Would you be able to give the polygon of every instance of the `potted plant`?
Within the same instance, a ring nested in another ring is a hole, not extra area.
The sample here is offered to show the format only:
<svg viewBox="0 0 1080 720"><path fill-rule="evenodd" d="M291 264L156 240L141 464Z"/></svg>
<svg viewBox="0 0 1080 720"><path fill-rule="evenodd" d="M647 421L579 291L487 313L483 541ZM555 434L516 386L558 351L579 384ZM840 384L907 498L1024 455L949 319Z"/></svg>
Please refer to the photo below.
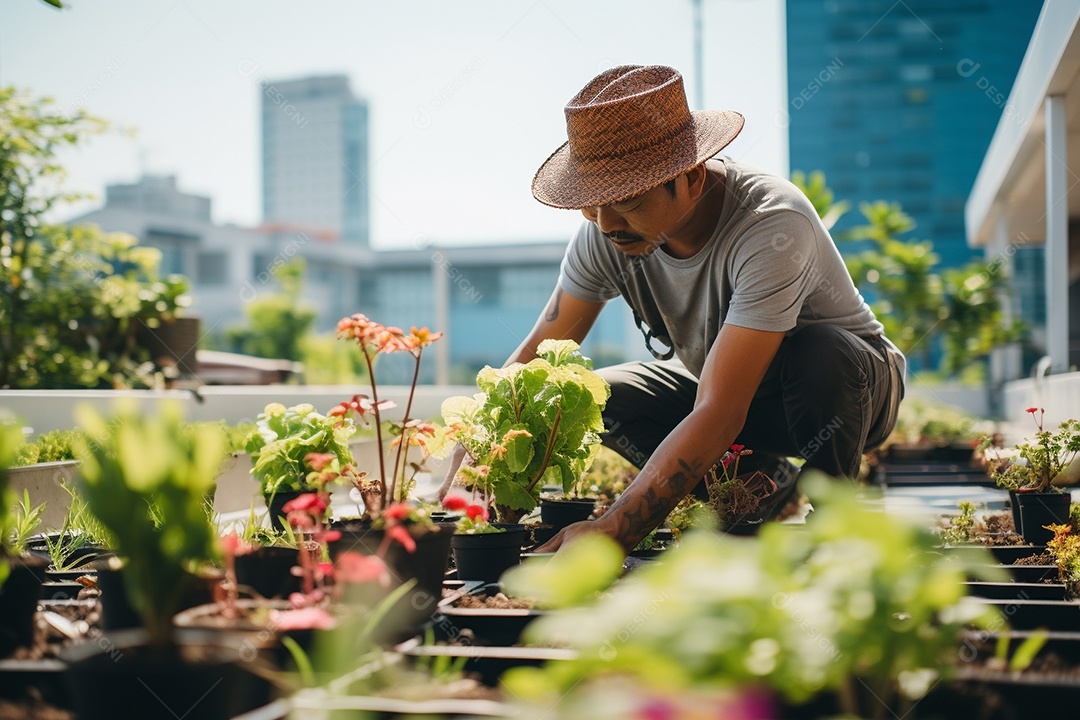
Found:
<svg viewBox="0 0 1080 720"><path fill-rule="evenodd" d="M708 504L718 517L722 529L730 534L747 535L756 533L766 518L762 515L761 504L776 492L777 486L770 477L759 471L755 471L744 477L739 476L740 459L753 453L741 444L733 444L729 450L704 478L709 499Z"/></svg>
<svg viewBox="0 0 1080 720"><path fill-rule="evenodd" d="M22 427L15 423L0 421L0 658L6 657L16 648L31 644L34 634L34 616L40 590L40 573L44 569L45 561L25 555L19 544L13 541L19 534L17 529L18 519L13 510L17 503L14 493L10 489L9 469L23 438Z"/></svg>
<svg viewBox="0 0 1080 720"><path fill-rule="evenodd" d="M1044 545L1055 535L1047 526L1054 524L1063 525L1069 522L1070 494L1054 486L1053 482L1072 462L1080 452L1080 422L1072 418L1061 423L1057 431L1044 429L1044 408L1031 407L1026 410L1036 425L1037 431L1033 442L1025 441L1015 445L1015 458L1006 458L1001 456L987 457L988 471L999 487L1009 490L1017 509L1018 531L1032 545ZM992 442L992 438L984 438L981 445L985 451Z"/></svg>
<svg viewBox="0 0 1080 720"><path fill-rule="evenodd" d="M348 442L357 429L349 418L321 415L312 405L305 403L286 408L281 403L269 403L257 419L256 425L247 438L246 449L254 461L251 473L260 483L260 490L267 506L272 528L282 530L281 516L284 505L304 493L319 490L317 470L308 464L306 458L312 455L331 458L336 462L339 475L350 478L354 476L353 457Z"/></svg>
<svg viewBox="0 0 1080 720"><path fill-rule="evenodd" d="M363 509L360 517L340 520L332 526L343 534L340 543L330 549L333 555L344 549L355 549L369 555L388 546L385 559L394 577L399 579L416 578L417 582L408 600L417 620L429 613L440 598L441 586L450 551L450 534L432 522L425 508L411 499L417 465L409 462L409 449L418 451L422 460L433 454L441 456L451 451L442 428L411 415L424 350L442 337L442 333L414 327L407 333L399 328L378 324L360 313L338 321L338 338L354 342L362 355L368 371L370 395L358 394L332 409L328 415L343 423L354 417L360 422L374 427L379 468L367 468L350 478ZM384 412L395 407L394 403L380 398L375 371L376 359L380 354L405 352L413 358L413 374L403 416L399 423L389 423L389 433L395 437L389 445L395 461L389 467L384 449ZM400 542L386 544L388 533L393 533Z"/></svg>
<svg viewBox="0 0 1080 720"><path fill-rule="evenodd" d="M526 703L558 703L568 711L579 698L618 678L647 694L677 688L684 700L704 699L721 687L753 691L783 709L752 717L884 716L887 707L901 716L957 663L960 633L971 624L985 628L998 619L983 605L963 597L963 581L969 572L981 573L976 564L934 554L935 536L902 518L862 508L853 490L821 478L805 478L817 508L798 537L779 524L767 523L756 539L735 539L704 530L688 532L679 548L668 552L664 562L648 564L582 604L583 594L568 591L589 584L599 573L572 562L556 573L549 570L526 579L527 562L503 583L522 594L550 598L554 592L568 596L574 605L540 618L525 631L525 642L560 643L578 651L578 659L548 665L542 670L517 668L502 679L511 694ZM621 552L609 549L608 578L618 574ZM619 709L623 716L649 716L647 697L641 706ZM706 702L702 717L726 717L719 706ZM799 710L813 701L819 713L803 714ZM678 717L680 711L671 705L660 717Z"/></svg>
<svg viewBox="0 0 1080 720"><path fill-rule="evenodd" d="M442 403L442 414L450 435L466 449L469 461L460 467L455 479L492 497L499 522L514 524L535 508L544 485L560 485L566 493L576 486L598 452L603 424L601 413L611 392L606 382L591 370L591 361L580 353L578 344L570 340L544 340L537 348L537 358L527 363L515 363L501 369L486 367L477 375L478 395L452 397Z"/></svg>
<svg viewBox="0 0 1080 720"><path fill-rule="evenodd" d="M193 644L190 637L174 634L172 619L191 576L185 567L210 560L216 553L216 534L204 506L226 448L221 431L209 426L183 432L179 408L164 405L157 416L139 416L132 406L123 406L110 422L88 407L77 408L77 418L88 435L77 447L82 464L83 489L88 507L113 537L117 554L127 559L122 572L127 597L143 621L140 631L107 635L103 641L78 645L66 651L69 684L80 718L149 717L162 715L162 705L178 715L188 711L198 697L198 715L203 718L227 718L251 708L251 677L235 663L239 648L226 649L224 636Z"/></svg>
<svg viewBox="0 0 1080 720"><path fill-rule="evenodd" d="M521 524L497 524L489 522L490 512L487 505L468 502L459 495L448 495L444 500L444 506L451 511L464 511L464 515L457 522L451 545L459 580L477 580L487 583L498 582L503 572L519 563L522 547L525 540L525 527Z"/></svg>

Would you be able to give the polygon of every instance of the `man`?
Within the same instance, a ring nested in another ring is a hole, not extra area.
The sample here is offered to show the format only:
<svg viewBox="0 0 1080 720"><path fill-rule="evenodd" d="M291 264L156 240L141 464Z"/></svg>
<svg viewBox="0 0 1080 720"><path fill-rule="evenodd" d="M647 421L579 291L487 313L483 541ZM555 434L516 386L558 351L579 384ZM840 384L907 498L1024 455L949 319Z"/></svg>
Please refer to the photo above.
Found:
<svg viewBox="0 0 1080 720"><path fill-rule="evenodd" d="M743 116L731 111L689 111L680 73L669 67L621 66L597 75L565 108L569 140L542 165L532 183L534 197L556 208L580 209L586 219L566 250L556 290L534 328L509 361L529 361L542 338L584 339L607 300L620 296L628 303L656 361L629 363L600 371L613 389L605 414L606 442L641 469L636 479L600 519L568 527L540 550L552 551L583 533L602 532L614 538L628 551L661 522L735 442L751 449L758 468L792 455L833 476L855 476L862 453L880 443L892 428L903 391L904 357L881 335L883 329L853 285L835 245L807 198L791 183L729 159L710 159L733 140L743 127Z"/></svg>

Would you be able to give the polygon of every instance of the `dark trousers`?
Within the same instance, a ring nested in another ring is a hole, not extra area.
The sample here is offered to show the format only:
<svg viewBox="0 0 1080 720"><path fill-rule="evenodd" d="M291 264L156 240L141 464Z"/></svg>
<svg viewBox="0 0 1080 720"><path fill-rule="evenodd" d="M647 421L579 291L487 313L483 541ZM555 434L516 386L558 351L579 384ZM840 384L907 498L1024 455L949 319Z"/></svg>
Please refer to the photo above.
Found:
<svg viewBox="0 0 1080 720"><path fill-rule="evenodd" d="M866 340L835 326L820 324L804 327L784 339L752 401L744 427L735 441L753 451L739 469L763 469L785 457L804 457L805 468L816 468L834 477L857 477L862 453L880 445L895 425L897 408L903 395L903 356L880 337ZM610 383L613 392L604 412L606 432L602 441L640 469L673 428L693 410L698 380L678 362L627 362L597 371ZM704 436L700 442L719 441ZM726 449L717 447L717 458Z"/></svg>

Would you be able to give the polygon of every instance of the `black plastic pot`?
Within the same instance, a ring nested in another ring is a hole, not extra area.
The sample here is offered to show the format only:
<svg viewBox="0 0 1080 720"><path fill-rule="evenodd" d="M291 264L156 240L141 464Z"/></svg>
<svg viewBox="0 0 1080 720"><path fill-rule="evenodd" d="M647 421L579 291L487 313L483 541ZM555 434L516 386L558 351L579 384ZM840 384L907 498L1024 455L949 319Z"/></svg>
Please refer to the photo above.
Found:
<svg viewBox="0 0 1080 720"><path fill-rule="evenodd" d="M1013 630L1034 630L1040 628L1052 628L1056 631L1069 632L1080 632L1080 602L1072 601L1046 601L1022 599L1018 600L997 600L981 598L974 598L975 601L995 607L1002 615Z"/></svg>
<svg viewBox="0 0 1080 720"><path fill-rule="evenodd" d="M299 592L301 588L301 579L291 574L292 567L297 565L299 557L297 549L284 547L260 547L251 553L235 556L235 571L238 585L245 586L264 598L286 597L293 592Z"/></svg>
<svg viewBox="0 0 1080 720"><path fill-rule="evenodd" d="M497 524L494 526L503 528L505 532L474 534L455 534L452 538L452 545L459 580L480 580L486 582L497 582L506 570L520 563L520 555L525 536L525 526L520 524L508 525Z"/></svg>
<svg viewBox="0 0 1080 720"><path fill-rule="evenodd" d="M436 618L434 626L437 639L451 642L467 639L467 643L484 646L509 647L520 643L522 634L527 626L543 615L546 611L524 608L459 608L452 604L441 608L441 617ZM488 583L477 588L468 594L490 597L502 591L498 583Z"/></svg>
<svg viewBox="0 0 1080 720"><path fill-rule="evenodd" d="M101 607L101 626L103 630L117 631L142 627L141 618L127 598L123 569L118 569L111 563L105 563L98 568L98 587L101 591L100 601ZM192 575L181 598L177 611L212 602L214 598L213 587L214 581Z"/></svg>
<svg viewBox="0 0 1080 720"><path fill-rule="evenodd" d="M540 502L541 520L543 524L552 526L557 530L564 528L573 523L585 521L590 519L596 507L595 499L571 499L542 499Z"/></svg>
<svg viewBox="0 0 1080 720"><path fill-rule="evenodd" d="M79 569L57 570L48 567L44 572L46 581L53 582L73 582L82 577L90 577L96 579L96 569L92 567L84 567Z"/></svg>
<svg viewBox="0 0 1080 720"><path fill-rule="evenodd" d="M73 705L80 720L115 720L119 718L158 718L197 717L201 720L224 720L266 704L269 699L269 685L235 664L243 648L222 633L176 632L177 644L159 648L147 646L140 630L103 635L95 641L74 646L64 651L62 657L69 665L67 677Z"/></svg>
<svg viewBox="0 0 1080 720"><path fill-rule="evenodd" d="M282 531L284 527L280 519L286 515L283 509L284 505L297 498L304 493L296 491L280 491L271 496L269 495L264 496L264 500L267 507L270 519L271 527L274 531Z"/></svg>
<svg viewBox="0 0 1080 720"><path fill-rule="evenodd" d="M393 648L397 652L418 660L424 657L428 662L437 657L448 657L456 660L466 659L462 670L471 676L475 676L484 684L491 687L497 687L503 673L514 667L538 667L552 661L566 661L574 659L578 656L577 651L568 649L499 646L491 647L440 645L427 645L421 642L420 638L413 638Z"/></svg>
<svg viewBox="0 0 1080 720"><path fill-rule="evenodd" d="M43 600L75 600L84 586L77 582L71 581L47 581L40 584L40 598Z"/></svg>
<svg viewBox="0 0 1080 720"><path fill-rule="evenodd" d="M1022 535L1022 528L1018 497L1019 493L1015 490L1008 490L1010 511L1013 522L1015 532Z"/></svg>
<svg viewBox="0 0 1080 720"><path fill-rule="evenodd" d="M1053 492L1042 493L1026 492L1017 492L1021 525L1021 533L1028 542L1038 545L1047 543L1055 534L1045 527L1052 524L1069 524L1070 493Z"/></svg>
<svg viewBox="0 0 1080 720"><path fill-rule="evenodd" d="M967 593L972 596L992 599L1007 600L1047 600L1060 601L1066 598L1064 585L1056 583L989 582L973 581L964 583Z"/></svg>
<svg viewBox="0 0 1080 720"><path fill-rule="evenodd" d="M40 576L47 563L39 558L29 557L20 558L0 557L0 561L8 564L10 572L7 579L0 588L0 658L7 656L18 647L30 645L34 636L34 616L39 598L40 588Z"/></svg>

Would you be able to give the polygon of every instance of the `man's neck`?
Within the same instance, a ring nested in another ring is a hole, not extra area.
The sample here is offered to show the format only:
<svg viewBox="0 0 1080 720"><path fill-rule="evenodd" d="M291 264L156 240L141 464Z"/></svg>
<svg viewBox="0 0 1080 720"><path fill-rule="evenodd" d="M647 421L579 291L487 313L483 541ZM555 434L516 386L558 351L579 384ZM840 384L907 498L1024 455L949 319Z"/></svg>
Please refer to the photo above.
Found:
<svg viewBox="0 0 1080 720"><path fill-rule="evenodd" d="M670 238L660 249L670 256L681 259L686 259L694 256L707 245L714 232L723 210L725 193L726 169L723 163L710 163L707 169L703 193L690 209L690 218L680 229L676 235Z"/></svg>

